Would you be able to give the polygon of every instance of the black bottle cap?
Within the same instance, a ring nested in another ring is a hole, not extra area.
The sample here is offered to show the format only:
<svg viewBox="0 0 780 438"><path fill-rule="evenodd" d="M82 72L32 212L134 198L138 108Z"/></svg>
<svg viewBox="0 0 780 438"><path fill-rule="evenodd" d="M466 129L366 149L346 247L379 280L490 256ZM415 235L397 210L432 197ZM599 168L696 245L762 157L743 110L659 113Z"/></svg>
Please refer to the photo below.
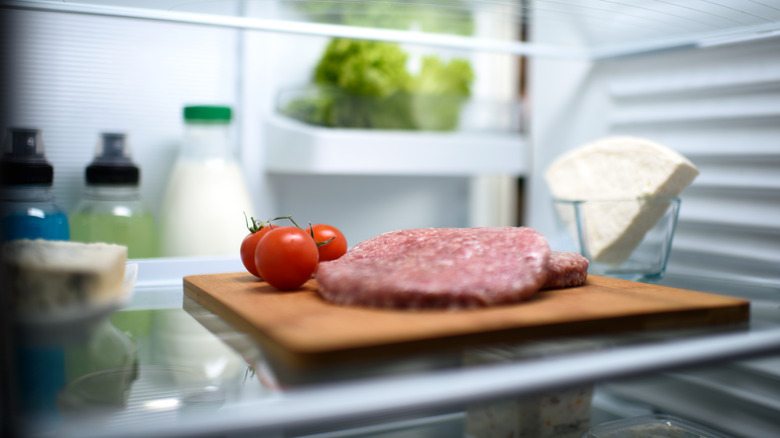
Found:
<svg viewBox="0 0 780 438"><path fill-rule="evenodd" d="M129 147L126 141L126 135L122 133L103 133L94 158L91 164L86 168L85 175L87 184L115 184L119 185L138 184L140 179L140 170L132 161Z"/></svg>
<svg viewBox="0 0 780 438"><path fill-rule="evenodd" d="M45 156L45 149L41 137L40 130L32 128L8 128L4 143L0 160L0 182L4 185L53 185L53 167L47 160Z"/></svg>

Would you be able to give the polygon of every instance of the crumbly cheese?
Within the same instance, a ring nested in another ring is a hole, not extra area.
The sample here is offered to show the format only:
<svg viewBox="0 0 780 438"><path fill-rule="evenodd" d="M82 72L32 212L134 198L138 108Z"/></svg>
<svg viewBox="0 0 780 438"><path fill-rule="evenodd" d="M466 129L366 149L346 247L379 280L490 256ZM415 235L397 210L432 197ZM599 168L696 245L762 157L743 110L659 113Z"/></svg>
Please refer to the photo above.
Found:
<svg viewBox="0 0 780 438"><path fill-rule="evenodd" d="M586 144L561 156L550 165L545 174L545 178L555 198L565 200L611 200L652 199L677 197L695 178L699 172L692 162L677 152L653 141L634 137L611 137ZM648 230L654 226L666 209L667 203L639 202L598 202L582 206L589 239L591 257L596 261L618 265L628 258Z"/></svg>
<svg viewBox="0 0 780 438"><path fill-rule="evenodd" d="M466 431L468 436L483 438L528 437L539 438L579 438L589 427L593 390L593 384L530 395L520 398L495 401L469 405L466 410ZM598 347L595 343L549 342L532 342L519 345L496 345L489 347L465 350L463 354L464 364L471 366L514 361Z"/></svg>
<svg viewBox="0 0 780 438"><path fill-rule="evenodd" d="M87 306L108 301L121 293L127 257L127 247L120 245L97 243L83 243L59 241L21 239L5 243L2 249L2 262L7 288L13 309L21 314L40 314L78 306Z"/></svg>

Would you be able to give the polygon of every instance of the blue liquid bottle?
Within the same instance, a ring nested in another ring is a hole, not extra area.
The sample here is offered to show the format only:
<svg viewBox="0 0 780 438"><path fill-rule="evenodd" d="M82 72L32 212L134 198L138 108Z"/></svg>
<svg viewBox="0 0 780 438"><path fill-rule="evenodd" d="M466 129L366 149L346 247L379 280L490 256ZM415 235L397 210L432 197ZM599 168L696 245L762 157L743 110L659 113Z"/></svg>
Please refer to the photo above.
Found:
<svg viewBox="0 0 780 438"><path fill-rule="evenodd" d="M0 230L3 241L26 238L30 239L69 240L70 235L67 216L55 203L51 191L53 183L53 167L46 159L40 131L35 129L21 128L9 128L3 146L2 156L0 160L0 182L2 186L0 197L2 201L2 226Z"/></svg>
<svg viewBox="0 0 780 438"><path fill-rule="evenodd" d="M51 191L53 183L53 166L47 161L40 131L36 129L20 128L10 128L7 132L0 158L0 209L1 219L0 240L5 241L25 238L30 239L69 240L69 228L66 214L55 204ZM57 421L56 404L56 395L65 386L65 358L63 346L45 343L30 343L20 337L15 350L19 401L23 416L30 422L39 418L48 425ZM36 428L47 429L46 425L36 421Z"/></svg>

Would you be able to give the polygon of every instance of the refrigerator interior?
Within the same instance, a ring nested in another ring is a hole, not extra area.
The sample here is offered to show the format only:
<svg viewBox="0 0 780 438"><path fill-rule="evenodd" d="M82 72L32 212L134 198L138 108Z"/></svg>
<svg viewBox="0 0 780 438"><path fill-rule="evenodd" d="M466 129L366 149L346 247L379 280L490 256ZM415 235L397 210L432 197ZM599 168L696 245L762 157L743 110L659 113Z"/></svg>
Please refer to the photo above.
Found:
<svg viewBox="0 0 780 438"><path fill-rule="evenodd" d="M83 188L83 169L92 156L100 131L128 132L135 160L141 166L143 197L156 212L182 134L181 107L190 103L229 103L239 115L234 127L236 145L253 194L256 217L291 214L302 219L343 225L351 244L387 230L418 227L528 224L555 242L557 230L542 172L557 155L588 141L609 135L634 135L652 138L690 157L702 173L684 193L677 232L664 284L750 298L755 321L780 322L780 151L780 4L774 0L609 2L605 1L429 2L419 5L388 3L400 17L435 11L447 22L475 27L474 37L339 23L333 13L290 8L299 2L234 1L192 2L115 2L11 1L1 11L9 36L8 86L3 91L2 126L26 125L41 128L48 158L55 166L55 193L62 208L72 209ZM319 55L332 36L400 41L411 51L431 51L450 57L467 57L477 69L474 99L516 114L516 124L497 123L489 129L449 134L368 132L330 133L289 124L275 113L279 91L307 83ZM654 411L673 412L738 436L768 436L779 429L776 358L605 384L597 388L594 409L600 419ZM345 8L345 16L364 17L362 2L318 2ZM455 152L444 150L419 160L420 149L453 143ZM348 152L340 157L332 142L342 143Z"/></svg>
<svg viewBox="0 0 780 438"><path fill-rule="evenodd" d="M142 175L142 198L159 214L163 191L183 133L182 106L189 104L229 104L239 115L233 126L234 140L252 193L255 211L249 212L258 219L290 214L305 221L341 224L352 245L382 232L400 228L510 224L516 223L516 183L508 178L525 172L525 151L519 131L518 66L516 56L500 53L486 54L459 49L431 50L422 45L409 45L408 53L436 53L444 59L466 57L476 69L486 69L491 75L476 73L474 106L499 107L503 114L474 128L474 132L459 140L450 133L418 135L405 133L343 132L323 146L323 131L289 123L275 114L280 91L309 85L315 64L330 36L246 31L227 25L199 25L175 20L133 19L121 7L115 17L76 13L78 5L55 11L10 10L10 19L19 31L10 45L15 56L11 102L26 102L6 113L4 126L41 126L48 157L55 167L55 196L66 212L74 207L84 188L83 173L92 156L100 133L110 131L126 132ZM260 16L282 8L274 2L206 2L205 10L231 14L243 7ZM488 150L495 144L501 155L484 158L481 167L472 145L476 142ZM421 158L420 150L434 142L439 148ZM236 227L244 227L244 216L236 218ZM501 125L499 132L479 132ZM382 143L382 135L398 136ZM173 3L180 7L186 9L192 5ZM405 148L400 152L393 148L399 144ZM325 149L334 143L338 150Z"/></svg>

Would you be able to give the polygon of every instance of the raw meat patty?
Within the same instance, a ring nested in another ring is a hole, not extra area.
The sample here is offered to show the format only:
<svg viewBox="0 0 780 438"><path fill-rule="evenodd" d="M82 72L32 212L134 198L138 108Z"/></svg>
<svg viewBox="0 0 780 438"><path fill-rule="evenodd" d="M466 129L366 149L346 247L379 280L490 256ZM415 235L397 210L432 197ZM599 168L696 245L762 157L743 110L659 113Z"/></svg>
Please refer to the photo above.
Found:
<svg viewBox="0 0 780 438"><path fill-rule="evenodd" d="M335 261L321 263L316 274L319 285L319 294L332 303L373 307L418 309L429 308L470 308L517 302L529 298L543 286L547 278L547 266L550 250L545 238L535 230L523 227L484 227L480 228L438 228L403 230L386 233L358 244L343 256Z"/></svg>
<svg viewBox="0 0 780 438"><path fill-rule="evenodd" d="M587 272L589 265L588 259L578 253L563 251L551 251L548 263L548 277L542 289L549 289L571 287L579 286L583 284L587 278Z"/></svg>

